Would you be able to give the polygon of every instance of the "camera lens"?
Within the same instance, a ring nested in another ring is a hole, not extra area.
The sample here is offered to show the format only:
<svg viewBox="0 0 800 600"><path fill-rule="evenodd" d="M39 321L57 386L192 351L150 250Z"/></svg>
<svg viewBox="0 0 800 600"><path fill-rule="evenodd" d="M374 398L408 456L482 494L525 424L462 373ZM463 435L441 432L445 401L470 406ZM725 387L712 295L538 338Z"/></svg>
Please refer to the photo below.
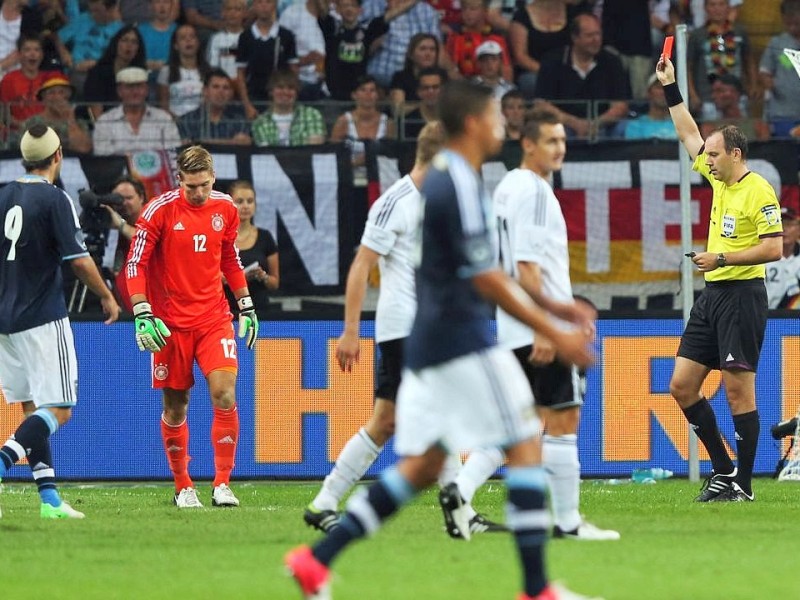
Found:
<svg viewBox="0 0 800 600"><path fill-rule="evenodd" d="M798 419L796 417L791 419L777 423L771 427L771 434L774 439L777 440L793 435L796 429Z"/></svg>

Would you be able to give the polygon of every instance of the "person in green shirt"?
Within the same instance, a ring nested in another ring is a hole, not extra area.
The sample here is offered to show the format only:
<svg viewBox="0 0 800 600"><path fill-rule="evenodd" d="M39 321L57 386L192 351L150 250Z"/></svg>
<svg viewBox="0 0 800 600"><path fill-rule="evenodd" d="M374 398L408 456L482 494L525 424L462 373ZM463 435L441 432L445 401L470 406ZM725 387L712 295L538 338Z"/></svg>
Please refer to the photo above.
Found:
<svg viewBox="0 0 800 600"><path fill-rule="evenodd" d="M326 140L326 128L322 115L317 109L296 103L300 87L298 75L292 70L277 70L271 75L268 86L272 102L269 110L255 119L252 126L253 143L257 146L295 146L321 144Z"/></svg>

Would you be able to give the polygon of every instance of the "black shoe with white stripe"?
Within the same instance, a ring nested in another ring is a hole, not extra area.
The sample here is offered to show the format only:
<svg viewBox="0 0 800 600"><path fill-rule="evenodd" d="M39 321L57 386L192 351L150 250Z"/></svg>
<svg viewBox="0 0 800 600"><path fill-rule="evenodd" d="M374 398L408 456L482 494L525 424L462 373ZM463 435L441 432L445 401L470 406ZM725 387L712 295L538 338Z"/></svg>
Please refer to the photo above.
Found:
<svg viewBox="0 0 800 600"><path fill-rule="evenodd" d="M734 468L733 472L725 475L721 474L713 474L705 480L700 493L694 500L698 502L708 502L715 501L720 495L728 493L734 483L738 470Z"/></svg>
<svg viewBox="0 0 800 600"><path fill-rule="evenodd" d="M729 489L724 492L712 501L715 502L753 502L755 498L753 493L748 494L740 487L738 483L734 482Z"/></svg>
<svg viewBox="0 0 800 600"><path fill-rule="evenodd" d="M478 513L469 520L469 528L471 533L484 533L507 532L508 528L504 525L490 520L484 516Z"/></svg>
<svg viewBox="0 0 800 600"><path fill-rule="evenodd" d="M340 516L336 511L328 510L318 510L311 504L305 509L303 517L307 525L325 533L338 524Z"/></svg>

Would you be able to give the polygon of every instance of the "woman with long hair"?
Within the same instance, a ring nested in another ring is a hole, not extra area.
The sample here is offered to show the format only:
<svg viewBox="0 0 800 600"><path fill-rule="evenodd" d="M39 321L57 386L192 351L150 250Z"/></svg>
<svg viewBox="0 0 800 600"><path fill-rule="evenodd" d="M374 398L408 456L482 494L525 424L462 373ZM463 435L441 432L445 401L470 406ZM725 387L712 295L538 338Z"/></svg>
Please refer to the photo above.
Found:
<svg viewBox="0 0 800 600"><path fill-rule="evenodd" d="M430 33L418 33L411 38L407 49L404 68L393 75L390 87L390 101L395 108L402 106L405 102L415 102L419 100L417 93L419 71L423 69L434 67L440 68L443 74L443 80L447 80L447 69L442 68L441 61L445 60L446 53L442 53L438 39Z"/></svg>
<svg viewBox="0 0 800 600"><path fill-rule="evenodd" d="M183 24L177 28L173 34L170 46L170 52L167 64L160 69L157 79L158 89L158 101L161 108L170 112L177 118L199 107L202 101L203 80L209 69L195 26L188 24Z"/></svg>

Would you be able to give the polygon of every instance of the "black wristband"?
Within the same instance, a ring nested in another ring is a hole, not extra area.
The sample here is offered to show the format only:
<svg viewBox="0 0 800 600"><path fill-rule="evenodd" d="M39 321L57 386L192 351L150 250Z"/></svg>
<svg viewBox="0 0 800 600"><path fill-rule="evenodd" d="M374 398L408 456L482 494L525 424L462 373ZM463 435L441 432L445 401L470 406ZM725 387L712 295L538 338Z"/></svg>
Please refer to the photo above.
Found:
<svg viewBox="0 0 800 600"><path fill-rule="evenodd" d="M673 83L665 85L663 87L666 102L668 107L676 106L684 102L679 88L677 82L673 82Z"/></svg>

